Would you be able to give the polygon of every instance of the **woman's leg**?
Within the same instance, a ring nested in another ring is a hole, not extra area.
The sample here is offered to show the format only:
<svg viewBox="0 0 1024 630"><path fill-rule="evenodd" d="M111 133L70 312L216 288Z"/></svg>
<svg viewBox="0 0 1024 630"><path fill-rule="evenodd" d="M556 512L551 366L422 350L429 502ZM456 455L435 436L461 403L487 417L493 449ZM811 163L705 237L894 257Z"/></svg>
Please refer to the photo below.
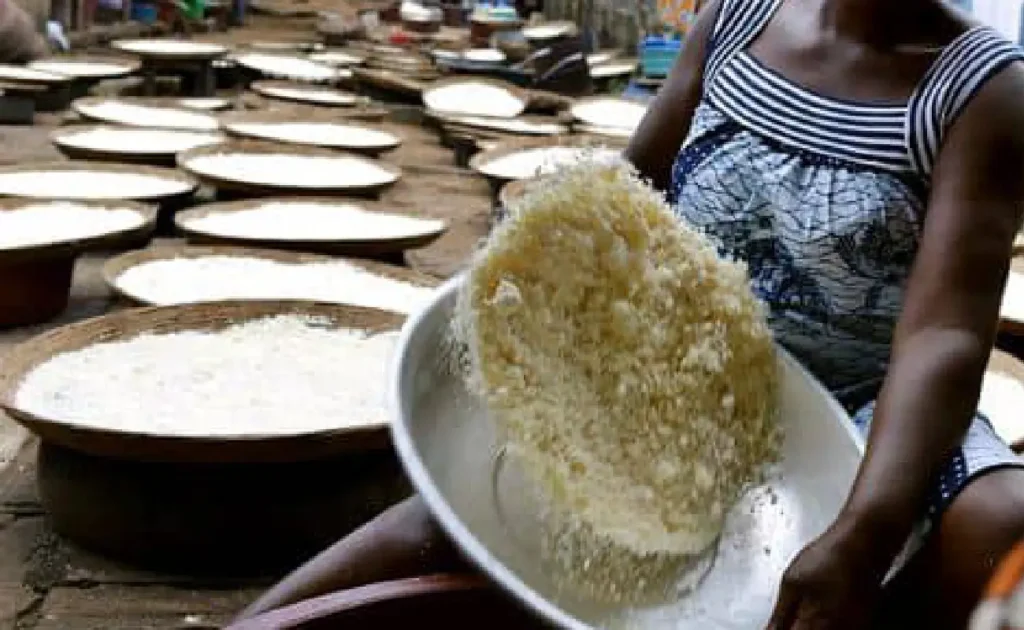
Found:
<svg viewBox="0 0 1024 630"><path fill-rule="evenodd" d="M268 591L242 613L239 618L246 618L303 600L333 592L373 583L433 573L468 570L453 546L433 520L427 508L417 495L390 508L365 525L306 563Z"/></svg>
<svg viewBox="0 0 1024 630"><path fill-rule="evenodd" d="M949 506L925 545L915 556L911 563L888 586L880 612L879 627L902 628L918 627L933 630L963 630L996 566L1015 544L1024 538L1024 468L1001 468L987 473L970 482Z"/></svg>

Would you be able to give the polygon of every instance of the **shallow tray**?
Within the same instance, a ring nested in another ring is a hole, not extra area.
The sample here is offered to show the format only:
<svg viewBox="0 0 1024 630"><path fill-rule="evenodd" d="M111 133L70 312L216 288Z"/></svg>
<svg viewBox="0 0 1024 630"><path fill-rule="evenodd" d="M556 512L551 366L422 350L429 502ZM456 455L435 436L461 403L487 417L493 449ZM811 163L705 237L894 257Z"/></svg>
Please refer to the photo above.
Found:
<svg viewBox="0 0 1024 630"><path fill-rule="evenodd" d="M133 146L130 150L109 148L84 147L76 144L73 140L74 136L87 131L104 128L120 130L128 134L137 131L147 131L146 128L100 124L98 125L77 125L58 129L51 134L50 140L63 154L72 159L95 160L121 163L150 164L157 166L174 166L177 153L181 152L142 143ZM222 142L227 138L221 134L180 130L184 133L208 136L209 141L199 146L206 146ZM162 131L175 132L179 130L160 130Z"/></svg>
<svg viewBox="0 0 1024 630"><path fill-rule="evenodd" d="M167 180L169 184L166 189L127 195L124 191L112 190L103 197L80 197L75 199L84 201L97 200L131 200L149 202L175 199L190 195L194 192L198 185L194 179L174 169L163 168L140 165L123 165L114 163L72 160L0 167L0 197L14 197L40 199L66 199L75 198L59 185L43 186L33 191L15 191L5 186L3 176L7 174L36 172L45 173L58 181L62 173L77 171L133 174L138 175L146 175L163 180Z"/></svg>
<svg viewBox="0 0 1024 630"><path fill-rule="evenodd" d="M613 102L626 104L633 107L637 113L646 112L646 105L633 99L621 98L606 96L598 96L576 100L569 109L570 115L580 124L587 126L600 128L607 127L627 129L631 131L636 127L620 123L618 118L614 119L601 119L588 114L585 109L589 105L601 102Z"/></svg>
<svg viewBox="0 0 1024 630"><path fill-rule="evenodd" d="M525 92L516 86L506 82L480 77L472 77L464 78L454 77L436 81L430 84L423 92L423 102L426 107L439 113L456 116L467 115L489 115L487 114L468 114L463 112L440 109L431 105L430 101L431 93L440 89L461 84L483 84L499 88L506 91L520 103L520 108L513 116L500 116L506 118L514 118L525 112L529 103L529 98Z"/></svg>
<svg viewBox="0 0 1024 630"><path fill-rule="evenodd" d="M395 149L401 145L402 139L395 134L345 120L327 119L316 116L298 116L294 114L283 116L256 112L258 113L244 113L224 118L222 123L225 133L238 138L247 139L291 145L317 147L342 150L374 157ZM300 124L302 123L348 127L375 132L382 134L381 141L374 144L360 144L339 142L328 137L312 138L294 137L286 138L283 133L279 138L270 132L247 129L242 126L249 124Z"/></svg>
<svg viewBox="0 0 1024 630"><path fill-rule="evenodd" d="M147 241L156 227L156 210L151 207L127 201L118 201L111 203L97 203L77 202L87 206L115 206L136 211L143 220L137 226L87 238L69 239L0 250L0 328L30 325L48 321L64 311L68 303L75 264L78 256L85 251L107 249ZM41 203L37 200L8 200L0 200L0 212L17 210L25 206Z"/></svg>
<svg viewBox="0 0 1024 630"><path fill-rule="evenodd" d="M239 66L264 77L317 84L333 84L348 79L352 76L347 70L336 68L323 64L316 63L304 57L297 55L276 54L267 52L236 53L233 57L234 62ZM272 59L286 60L307 69L309 73L303 74L297 70L294 74L280 72L272 68L267 62Z"/></svg>
<svg viewBox="0 0 1024 630"><path fill-rule="evenodd" d="M178 154L177 161L179 167L210 186L223 190L259 195L375 195L395 184L401 176L401 169L393 165L351 154L345 154L332 150L312 147L292 146L256 141L240 141L225 143L209 147L203 147ZM390 174L391 180L383 183L365 184L352 184L339 181L331 185L311 186L298 184L292 185L230 179L202 172L192 167L191 162L197 157L219 153L234 154L250 153L258 154L296 155L354 159L371 162Z"/></svg>
<svg viewBox="0 0 1024 630"><path fill-rule="evenodd" d="M492 148L480 152L471 159L469 165L471 169L489 179L493 184L502 185L517 179L489 171L487 165L497 159L523 151L552 147L597 147L620 148L625 147L626 139L603 137L574 135L576 136L558 136L543 138L517 139L502 141ZM531 179L536 175L532 175L526 179Z"/></svg>
<svg viewBox="0 0 1024 630"><path fill-rule="evenodd" d="M42 71L18 65L6 64L0 63L0 81L34 86L55 87L69 84L72 80L70 77Z"/></svg>
<svg viewBox="0 0 1024 630"><path fill-rule="evenodd" d="M352 68L355 81L386 92L392 92L411 98L420 98L426 86L424 82L414 79L405 77L397 73L384 70L376 70L365 68Z"/></svg>
<svg viewBox="0 0 1024 630"><path fill-rule="evenodd" d="M129 309L52 330L15 347L5 356L5 368L0 377L0 406L8 415L44 440L83 453L139 461L204 463L298 461L312 460L346 451L385 447L388 439L386 425L368 425L281 436L189 437L80 426L54 418L44 418L18 408L14 401L20 383L31 370L56 355L73 351L98 343L130 338L144 333L192 330L218 330L234 324L279 314L303 314L326 318L338 327L358 328L375 332L396 329L405 318L399 314L371 309L297 301L256 301L252 302L218 302L193 305Z"/></svg>
<svg viewBox="0 0 1024 630"><path fill-rule="evenodd" d="M251 90L264 97L284 101L296 102L325 107L350 107L369 101L364 97L353 93L349 93L329 87L313 85L306 83L290 81L263 80L254 82L249 85Z"/></svg>
<svg viewBox="0 0 1024 630"><path fill-rule="evenodd" d="M90 81L114 78L126 76L138 71L141 65L139 61L135 59L119 57L83 55L68 55L51 57L32 61L27 64L28 68L63 76L80 81ZM99 65L108 66L100 70Z"/></svg>
<svg viewBox="0 0 1024 630"><path fill-rule="evenodd" d="M83 97L72 101L72 109L80 116L86 120L128 126L161 128L160 124L154 124L144 116L140 117L112 115L95 109L106 101L119 102L129 105L145 108L153 108L174 111L195 121L194 125L163 127L193 131L213 132L219 129L219 123L215 117L206 112L185 107L166 104L159 105L142 99L95 97Z"/></svg>
<svg viewBox="0 0 1024 630"><path fill-rule="evenodd" d="M142 264L164 260L205 258L210 257L234 257L266 260L284 263L327 263L343 261L377 275L418 286L433 288L441 284L437 279L407 268L372 261L288 251L228 246L201 246L176 244L150 248L126 253L108 260L102 268L103 280L113 293L136 305L150 306L155 304L126 290L117 281L120 275L132 268Z"/></svg>
<svg viewBox="0 0 1024 630"><path fill-rule="evenodd" d="M293 201L336 204L341 203L351 203L369 211L392 212L386 205L361 200L349 201L332 197L276 197L260 199L207 204L177 213L175 217L175 227L191 242L199 244L212 244L233 245L257 248L271 248L284 250L355 256L383 256L401 253L408 249L416 249L428 245L445 233L447 225L434 232L399 239L321 240L279 240L263 239L241 236L228 236L201 232L187 226L189 220L216 213L226 213L242 211L270 203Z"/></svg>
<svg viewBox="0 0 1024 630"><path fill-rule="evenodd" d="M116 40L110 43L110 48L138 56L144 59L186 61L199 61L212 60L225 55L228 51L227 47L219 44L183 40L165 39L127 39L125 40ZM170 48L163 50L151 48L156 43L163 43L167 42Z"/></svg>
<svg viewBox="0 0 1024 630"><path fill-rule="evenodd" d="M443 352L460 277L449 281L438 293L434 303L406 322L392 363L390 401L393 440L409 476L442 527L468 557L506 591L556 627L578 629L608 626L623 610L559 596L550 576L539 565L537 551L541 536L537 518L514 475L498 474L498 442L493 424L459 379L446 371ZM863 451L863 441L845 412L820 384L789 355L780 351L780 363L783 371L781 419L786 432L780 478L770 483L774 499L755 489L731 511L716 558L707 576L689 596L656 609L642 609L630 619L642 627L647 614L663 623L679 620L675 628L764 628L774 605L779 578L794 555L834 521L850 488Z"/></svg>

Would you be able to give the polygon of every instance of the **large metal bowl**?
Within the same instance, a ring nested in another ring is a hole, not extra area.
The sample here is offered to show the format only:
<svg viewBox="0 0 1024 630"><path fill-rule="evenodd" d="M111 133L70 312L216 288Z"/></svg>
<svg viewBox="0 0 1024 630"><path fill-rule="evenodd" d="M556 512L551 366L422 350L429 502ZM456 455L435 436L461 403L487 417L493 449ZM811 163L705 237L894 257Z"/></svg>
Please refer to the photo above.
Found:
<svg viewBox="0 0 1024 630"><path fill-rule="evenodd" d="M694 591L676 601L629 611L565 596L542 569L536 553L540 539L539 521L512 475L495 473L501 459L492 421L447 366L446 337L459 277L442 286L432 304L405 323L392 366L390 400L393 441L409 476L440 524L466 555L503 588L544 619L563 629L619 626L627 615L631 627L752 629L765 627L774 603L779 578L793 556L832 522L847 495L863 450L863 442L846 413L826 390L786 352L778 351L783 372L781 415L786 432L780 474L765 486L753 489L731 512L711 570Z"/></svg>

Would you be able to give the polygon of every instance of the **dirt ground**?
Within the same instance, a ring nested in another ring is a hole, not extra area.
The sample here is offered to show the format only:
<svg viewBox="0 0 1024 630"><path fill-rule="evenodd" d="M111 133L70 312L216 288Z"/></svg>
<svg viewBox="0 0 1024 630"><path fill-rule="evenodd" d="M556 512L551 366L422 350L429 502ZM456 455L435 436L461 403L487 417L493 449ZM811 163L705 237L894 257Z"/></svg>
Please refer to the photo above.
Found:
<svg viewBox="0 0 1024 630"><path fill-rule="evenodd" d="M47 630L136 630L144 628L217 628L267 586L267 579L218 581L211 589L208 584L186 577L163 575L118 564L80 549L54 534L40 501L35 482L35 440L7 418L0 416L0 628ZM455 166L452 153L440 145L434 132L416 124L385 124L403 138L403 145L385 159L403 168L403 179L383 196L381 203L405 212L446 219L450 226L448 233L429 247L407 253L406 260L411 267L444 278L457 271L487 228L491 202L489 185L475 174ZM53 326L105 313L116 305L98 272L105 258L93 256L78 261L70 308L56 321L43 326L0 332L0 363L11 346ZM0 127L0 166L62 159L47 140L54 126L68 120L67 115L40 115L32 127ZM275 33L262 26L259 33L236 33L235 40L274 39ZM277 38L296 40L294 31Z"/></svg>

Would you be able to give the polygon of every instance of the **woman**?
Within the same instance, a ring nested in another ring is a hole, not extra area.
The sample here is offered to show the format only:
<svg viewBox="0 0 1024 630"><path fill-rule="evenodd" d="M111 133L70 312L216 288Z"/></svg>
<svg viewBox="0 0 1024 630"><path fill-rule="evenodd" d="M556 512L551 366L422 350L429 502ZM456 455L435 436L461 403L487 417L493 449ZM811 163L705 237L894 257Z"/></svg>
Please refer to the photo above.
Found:
<svg viewBox="0 0 1024 630"><path fill-rule="evenodd" d="M963 628L993 565L1024 533L1024 465L995 435L987 420L975 413L982 377L993 340L1012 242L1024 209L1024 76L1024 52L937 0L714 0L703 9L671 75L635 135L626 155L675 203L681 218L707 231L725 253L748 261L754 289L766 301L777 338L821 379L856 418L868 437L866 454L846 504L834 524L795 559L783 578L771 627L779 630L831 628ZM336 565L369 567L364 545L378 544L409 561L436 532L415 499L343 543L341 550L270 595L259 607L309 591L307 578L333 580ZM376 567L375 579L411 565L393 562ZM899 572L882 586L894 566Z"/></svg>

